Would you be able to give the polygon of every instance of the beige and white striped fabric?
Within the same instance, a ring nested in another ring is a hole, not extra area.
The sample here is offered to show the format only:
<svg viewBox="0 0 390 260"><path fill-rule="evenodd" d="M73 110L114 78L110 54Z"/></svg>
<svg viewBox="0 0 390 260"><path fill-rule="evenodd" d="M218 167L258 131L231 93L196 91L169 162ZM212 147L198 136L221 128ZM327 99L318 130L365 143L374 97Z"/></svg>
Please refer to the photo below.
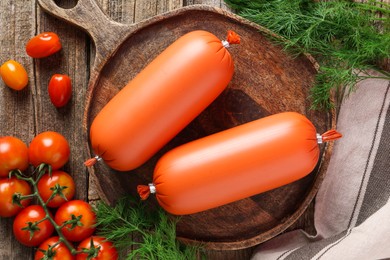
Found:
<svg viewBox="0 0 390 260"><path fill-rule="evenodd" d="M338 117L337 130L343 134L343 138L336 141L333 153L326 176L315 201L315 227L317 232L316 236L310 236L299 230L287 233L273 239L259 246L253 256L253 260L282 259L294 260L299 259L379 259L390 258L390 113L390 82L382 79L368 79L359 83L355 92L344 98Z"/></svg>

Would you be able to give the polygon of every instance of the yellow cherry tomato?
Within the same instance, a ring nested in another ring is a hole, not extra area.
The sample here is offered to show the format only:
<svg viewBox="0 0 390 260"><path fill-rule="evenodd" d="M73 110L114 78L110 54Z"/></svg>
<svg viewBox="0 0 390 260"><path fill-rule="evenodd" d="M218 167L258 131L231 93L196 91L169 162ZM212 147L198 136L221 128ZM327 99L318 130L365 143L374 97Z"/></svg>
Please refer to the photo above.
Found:
<svg viewBox="0 0 390 260"><path fill-rule="evenodd" d="M6 62L0 67L0 74L5 84L11 88L15 90L21 90L27 86L28 82L28 76L26 71L23 66L19 63L13 60L10 60Z"/></svg>

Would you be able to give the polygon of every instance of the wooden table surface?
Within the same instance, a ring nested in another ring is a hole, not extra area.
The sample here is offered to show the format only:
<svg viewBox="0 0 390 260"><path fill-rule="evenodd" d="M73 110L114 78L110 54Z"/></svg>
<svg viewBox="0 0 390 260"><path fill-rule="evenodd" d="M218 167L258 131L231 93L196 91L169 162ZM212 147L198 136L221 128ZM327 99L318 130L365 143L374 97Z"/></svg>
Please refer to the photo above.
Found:
<svg viewBox="0 0 390 260"><path fill-rule="evenodd" d="M15 0L1 0L0 5L0 64L12 58L25 66L29 76L29 84L27 88L19 92L13 91L0 82L0 136L12 135L19 138L28 144L34 136L41 132L50 130L62 133L70 143L71 155L69 162L65 165L64 170L70 173L76 180L76 198L91 201L99 199L92 179L82 163L86 157L82 137L82 125L85 101L85 97L94 55L94 44L85 32L51 16L43 12L36 0L23 1ZM104 12L115 21L122 23L134 23L155 15L184 6L196 4L207 4L228 9L222 0L96 0ZM35 35L45 31L54 31L61 37L63 48L61 52L45 59L32 59L25 53L25 46L28 40ZM0 218L0 260L11 259L33 259L34 249L23 246L14 239L12 232L12 218ZM73 85L73 95L69 104L65 108L57 109L50 102L47 90L49 78L56 73L67 74L71 77ZM233 251L207 251L208 259L249 259L254 248ZM307 211L291 229L300 227L310 231L312 227L312 213L313 209L312 204ZM77 1L71 0L56 0L57 5L66 8L74 6Z"/></svg>

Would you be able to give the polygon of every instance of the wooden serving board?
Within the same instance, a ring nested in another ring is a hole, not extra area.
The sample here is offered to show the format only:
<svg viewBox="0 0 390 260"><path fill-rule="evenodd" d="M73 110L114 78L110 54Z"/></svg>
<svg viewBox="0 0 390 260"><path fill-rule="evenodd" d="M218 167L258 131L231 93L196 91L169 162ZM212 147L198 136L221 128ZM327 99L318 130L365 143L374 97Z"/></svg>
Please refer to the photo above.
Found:
<svg viewBox="0 0 390 260"><path fill-rule="evenodd" d="M296 111L307 116L321 133L335 126L335 112L320 112L310 110L309 94L316 72L316 64L310 56L291 57L270 40L270 32L229 12L203 5L186 7L135 24L127 25L117 23L106 17L93 0L80 0L73 9L61 9L51 0L38 0L43 9L54 15L86 30L95 43L96 53L94 65L91 74L85 109L83 145L85 145L85 159L93 156L88 140L89 128L96 115L110 99L170 44L187 32L200 29L212 32L222 40L226 35L227 30L233 30L241 36L241 44L229 48L235 64L235 73L228 87L217 100L213 103L155 156L142 166L130 172L118 172L111 169L103 163L99 163L89 170L91 180L98 188L99 197L110 204L127 194L137 195L136 185L151 183L155 163L164 153L176 146L216 132L266 116L285 111ZM283 187L217 208L196 214L181 217L177 227L177 235L181 240L192 243L200 242L209 249L229 250L247 248L265 241L281 233L298 219L314 197L323 178L331 155L332 144L321 146L321 159L314 171L303 179ZM153 197L146 202L154 207L158 207L157 201Z"/></svg>

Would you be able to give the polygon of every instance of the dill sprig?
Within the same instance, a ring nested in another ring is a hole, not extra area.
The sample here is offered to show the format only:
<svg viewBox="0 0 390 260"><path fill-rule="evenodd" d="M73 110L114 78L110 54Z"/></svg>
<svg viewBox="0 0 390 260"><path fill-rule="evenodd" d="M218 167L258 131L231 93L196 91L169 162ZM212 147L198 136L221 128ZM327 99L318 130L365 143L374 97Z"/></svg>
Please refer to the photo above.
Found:
<svg viewBox="0 0 390 260"><path fill-rule="evenodd" d="M98 203L95 209L97 217L97 224L98 234L113 242L116 247L124 254L126 255L126 259L145 259L178 260L197 259L197 256L200 252L200 248L181 244L176 238L176 226L177 220L172 220L161 208L154 210L147 208L145 203L141 203L131 196L128 196L118 201L114 207L112 207L103 202Z"/></svg>
<svg viewBox="0 0 390 260"><path fill-rule="evenodd" d="M342 93L344 89L351 91L358 81L369 77L368 70L376 70L382 72L385 79L390 79L389 73L384 72L378 68L378 62L390 58L390 4L372 0L363 3L344 0L340 1L284 0L255 0L251 1L239 0L224 0L240 15L272 31L282 37L275 40L283 44L287 50L296 55L308 53L314 56L320 65L319 73L316 78L316 82L311 91L311 96L313 108L329 108L333 105L330 101L331 91Z"/></svg>

